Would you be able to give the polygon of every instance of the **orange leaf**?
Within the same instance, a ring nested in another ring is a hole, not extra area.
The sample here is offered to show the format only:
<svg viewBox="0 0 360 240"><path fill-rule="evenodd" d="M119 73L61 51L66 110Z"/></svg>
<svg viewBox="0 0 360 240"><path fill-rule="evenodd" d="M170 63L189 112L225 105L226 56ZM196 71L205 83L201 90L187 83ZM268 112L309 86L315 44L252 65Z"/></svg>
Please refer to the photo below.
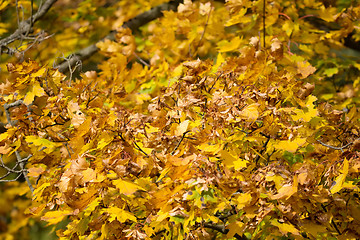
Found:
<svg viewBox="0 0 360 240"><path fill-rule="evenodd" d="M300 74L302 79L303 79L314 73L316 70L316 68L310 65L310 63L306 61L302 61L304 62L297 62L297 72Z"/></svg>
<svg viewBox="0 0 360 240"><path fill-rule="evenodd" d="M6 143L5 146L1 146L0 149L0 154L5 154L9 153L12 149L13 148L9 147Z"/></svg>

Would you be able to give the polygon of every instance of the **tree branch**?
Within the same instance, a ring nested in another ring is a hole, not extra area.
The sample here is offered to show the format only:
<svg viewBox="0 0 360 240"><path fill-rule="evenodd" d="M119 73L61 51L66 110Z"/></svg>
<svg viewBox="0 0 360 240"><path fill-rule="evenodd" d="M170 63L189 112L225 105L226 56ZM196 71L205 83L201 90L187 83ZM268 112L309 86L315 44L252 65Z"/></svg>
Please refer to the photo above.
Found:
<svg viewBox="0 0 360 240"><path fill-rule="evenodd" d="M129 28L133 31L136 30L140 27L154 20L163 16L163 11L167 11L171 10L176 11L179 4L183 2L183 0L175 0L159 5L147 11L140 14L126 22L121 26L125 28ZM78 61L82 61L89 58L98 51L96 44L93 44L69 56L56 67L60 72L64 73L74 66ZM107 36L99 41L103 41L107 39L114 41L115 37L116 31L111 31Z"/></svg>
<svg viewBox="0 0 360 240"><path fill-rule="evenodd" d="M185 137L185 135L190 131L185 131L187 132L184 132L180 140L177 144L173 151L172 150L171 155L174 155L175 152L178 148Z"/></svg>
<svg viewBox="0 0 360 240"><path fill-rule="evenodd" d="M22 36L30 31L33 24L44 16L49 10L52 6L57 0L47 0L38 10L36 13L26 20L20 22L18 27L16 31L9 36L1 40L0 41L0 53L5 52L3 53L11 54L11 50L7 45L17 40L21 39ZM4 49L5 47L5 51L1 51Z"/></svg>
<svg viewBox="0 0 360 240"><path fill-rule="evenodd" d="M351 142L345 145L340 147L336 147L326 144L319 140L316 141L318 142L322 145L329 148L336 150L341 150L343 153L343 149L344 149L353 144L353 142ZM360 138L359 138L354 141L354 142L360 140Z"/></svg>

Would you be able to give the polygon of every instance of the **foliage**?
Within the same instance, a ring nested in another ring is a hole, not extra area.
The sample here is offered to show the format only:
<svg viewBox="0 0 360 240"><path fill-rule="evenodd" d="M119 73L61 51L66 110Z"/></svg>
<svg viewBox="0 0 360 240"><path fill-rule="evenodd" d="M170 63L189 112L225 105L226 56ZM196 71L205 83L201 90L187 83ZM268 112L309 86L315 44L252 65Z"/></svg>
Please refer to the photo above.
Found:
<svg viewBox="0 0 360 240"><path fill-rule="evenodd" d="M134 31L121 27L127 20L166 1L63 1L56 3L34 29L34 35L42 28L51 31L40 42L24 40L14 57L2 58L1 102L5 107L3 121L8 122L5 133L0 134L3 173L12 172L4 181L18 176L27 180L0 185L4 219L0 219L4 232L0 236L6 239L16 239L39 219L55 226L65 220L69 221L66 227L55 231L59 239L233 239L356 239L360 238L359 177L360 160L359 147L359 80L359 53L344 46L346 40L359 41L359 22L360 8L354 0L351 5L342 1L267 1L264 9L264 1L181 1L176 11L164 11L163 16ZM65 75L51 65L62 54L66 55L94 43L101 54L83 63L84 69L93 67L92 62L98 62L96 71L84 71L77 75L70 67L70 74ZM4 1L0 6L6 17L17 9L12 1ZM17 25L3 23L0 33L12 33ZM31 16L29 1L18 1L27 16ZM98 40L111 30L117 30L113 39ZM16 49L16 41L6 47ZM42 1L34 1L34 10Z"/></svg>

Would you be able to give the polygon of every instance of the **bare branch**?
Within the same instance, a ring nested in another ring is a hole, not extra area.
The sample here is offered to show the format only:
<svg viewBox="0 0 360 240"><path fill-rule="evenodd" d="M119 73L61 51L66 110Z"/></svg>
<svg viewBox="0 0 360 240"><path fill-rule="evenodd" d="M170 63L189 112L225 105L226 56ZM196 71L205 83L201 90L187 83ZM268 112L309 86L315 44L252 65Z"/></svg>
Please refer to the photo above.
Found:
<svg viewBox="0 0 360 240"><path fill-rule="evenodd" d="M20 178L22 174L19 174L16 178L12 179L3 179L5 175L0 178L0 182L12 182L16 181Z"/></svg>
<svg viewBox="0 0 360 240"><path fill-rule="evenodd" d="M148 157L148 154L140 148L140 147L134 140L134 145L136 146L135 149L141 152L147 157Z"/></svg>
<svg viewBox="0 0 360 240"><path fill-rule="evenodd" d="M260 157L264 157L262 156L266 149L268 142L269 144L270 136L267 135L263 133L259 133L262 135L266 137L267 139L263 145L261 150L259 154L258 153L255 159L255 163L257 164L260 159Z"/></svg>
<svg viewBox="0 0 360 240"><path fill-rule="evenodd" d="M209 23L211 13L213 9L213 7L211 7L208 14L206 22L204 26L204 28L202 34L198 43L195 48L194 56L195 55L196 55L200 45L205 35L205 33ZM189 45L189 50L190 56L192 55L191 52L191 45Z"/></svg>
<svg viewBox="0 0 360 240"><path fill-rule="evenodd" d="M174 149L171 153L171 155L174 155L175 152L178 148L185 137L185 135L190 131L185 131L187 132L184 132L180 140Z"/></svg>
<svg viewBox="0 0 360 240"><path fill-rule="evenodd" d="M174 0L160 5L159 5L147 11L140 14L126 22L121 26L125 28L129 28L133 31L146 24L162 16L163 15L163 11L176 10L179 4L183 2L182 0ZM98 51L96 44L93 44L79 51L71 56L67 57L68 60L62 62L56 67L60 72L64 73L74 66L75 66L78 61L82 61L90 57ZM99 41L99 42L103 41L107 39L114 41L116 32L112 30L107 36Z"/></svg>
<svg viewBox="0 0 360 240"><path fill-rule="evenodd" d="M140 62L141 63L145 66L150 67L150 64L146 62L146 61L141 58L134 52L133 54Z"/></svg>
<svg viewBox="0 0 360 240"><path fill-rule="evenodd" d="M341 150L343 153L343 149L344 149L353 144L353 142L351 142L345 145L340 147L336 147L326 144L319 140L316 141L318 142L322 145L329 148L336 150ZM354 141L354 142L358 140L360 140L360 138L359 138Z"/></svg>
<svg viewBox="0 0 360 240"><path fill-rule="evenodd" d="M6 110L7 110L13 107L19 106L23 104L23 101L22 100L18 100L14 102L9 104L4 104L5 111Z"/></svg>
<svg viewBox="0 0 360 240"><path fill-rule="evenodd" d="M16 168L17 168L19 164L17 162L13 168L11 168L7 167L3 161L2 155L0 158L1 158L1 167L5 168L8 172L7 172L6 176L10 174L11 173L22 173L22 171L20 170L16 170ZM2 176L0 179L3 178Z"/></svg>
<svg viewBox="0 0 360 240"><path fill-rule="evenodd" d="M52 6L57 0L47 0L38 10L35 14L31 15L31 17L24 21L19 22L19 25L17 30L9 36L1 40L0 41L0 53L2 52L2 48L3 48L7 49L3 52L8 54L12 52L6 45L7 45L13 42L22 38L22 36L26 35L26 33L30 32L32 25L46 14Z"/></svg>

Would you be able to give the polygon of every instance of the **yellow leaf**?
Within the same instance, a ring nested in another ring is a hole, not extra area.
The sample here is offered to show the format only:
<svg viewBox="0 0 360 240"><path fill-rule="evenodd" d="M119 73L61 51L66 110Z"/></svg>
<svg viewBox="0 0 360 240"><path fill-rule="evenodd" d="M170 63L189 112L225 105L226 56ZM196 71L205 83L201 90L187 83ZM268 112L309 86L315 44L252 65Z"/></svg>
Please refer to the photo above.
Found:
<svg viewBox="0 0 360 240"><path fill-rule="evenodd" d="M34 99L35 95L33 89L33 87L30 87L30 90L26 95L23 101L24 101L24 104L28 105L32 103Z"/></svg>
<svg viewBox="0 0 360 240"><path fill-rule="evenodd" d="M327 228L325 226L318 224L317 224L312 221L308 220L304 220L303 224L302 222L301 225L301 229L307 233L311 234L314 238L315 239L317 237L318 233L324 233L328 232Z"/></svg>
<svg viewBox="0 0 360 240"><path fill-rule="evenodd" d="M48 154L49 154L54 151L57 147L61 146L61 144L59 143L52 142L46 139L38 137L39 136L26 136L25 139L26 142L30 144L33 144L38 147L43 151Z"/></svg>
<svg viewBox="0 0 360 240"><path fill-rule="evenodd" d="M7 132L9 131L5 132L1 134L0 135L0 142L4 140L9 138L9 133Z"/></svg>
<svg viewBox="0 0 360 240"><path fill-rule="evenodd" d="M291 233L295 235L300 235L300 233L292 224L284 223L280 223L276 220L274 218L271 222L272 225L278 227L280 231L283 235L288 235L286 234Z"/></svg>
<svg viewBox="0 0 360 240"><path fill-rule="evenodd" d="M218 53L216 61L216 65L215 63L211 69L211 73L216 73L223 62L225 61L221 53Z"/></svg>
<svg viewBox="0 0 360 240"><path fill-rule="evenodd" d="M108 114L107 122L110 126L114 127L115 125L117 119L118 121L118 117L114 111L110 111L109 116Z"/></svg>
<svg viewBox="0 0 360 240"><path fill-rule="evenodd" d="M47 68L43 67L41 68L36 72L31 74L31 77L35 78L36 77L42 77L46 71L46 69Z"/></svg>
<svg viewBox="0 0 360 240"><path fill-rule="evenodd" d="M169 172L171 169L172 168L166 168L162 170L161 174L157 180L156 182L160 182Z"/></svg>
<svg viewBox="0 0 360 240"><path fill-rule="evenodd" d="M292 141L288 140L283 140L279 141L273 145L276 149L287 151L292 153L296 152L297 149L306 143L306 138L297 138Z"/></svg>
<svg viewBox="0 0 360 240"><path fill-rule="evenodd" d="M318 12L320 18L327 22L332 22L336 20L337 14L337 9L334 7L329 7L325 8L325 6L321 6Z"/></svg>
<svg viewBox="0 0 360 240"><path fill-rule="evenodd" d="M72 211L68 210L62 210L64 211L58 210L60 211L50 211L44 214L45 215L41 217L41 220L48 222L50 224L56 224L62 221L64 218L72 213Z"/></svg>
<svg viewBox="0 0 360 240"><path fill-rule="evenodd" d="M164 212L160 210L157 214L157 217L156 222L160 222L167 218L168 216L169 218L169 212Z"/></svg>
<svg viewBox="0 0 360 240"><path fill-rule="evenodd" d="M245 207L247 205L249 205L252 199L252 197L250 193L240 193L242 194L237 194L237 195L233 200L237 207L237 209L241 209Z"/></svg>
<svg viewBox="0 0 360 240"><path fill-rule="evenodd" d="M103 40L105 41L101 41L96 44L96 47L100 49L100 51L107 53L120 53L122 52L122 48L121 44L118 43L110 40L108 39Z"/></svg>
<svg viewBox="0 0 360 240"><path fill-rule="evenodd" d="M3 0L5 1L1 1L0 6L0 11L6 8L11 2L10 0Z"/></svg>
<svg viewBox="0 0 360 240"><path fill-rule="evenodd" d="M104 181L107 177L103 174L97 173L97 176L95 180L93 181L96 182L100 182Z"/></svg>
<svg viewBox="0 0 360 240"><path fill-rule="evenodd" d="M138 190L146 190L139 186L137 184L122 180L123 179L117 179L119 180L114 180L113 183L118 190L119 188L120 193L126 195L130 195L134 193Z"/></svg>
<svg viewBox="0 0 360 240"><path fill-rule="evenodd" d="M177 136L181 136L187 131L189 124L190 121L188 120L184 120L186 121L181 122L178 126L175 132L176 137Z"/></svg>
<svg viewBox="0 0 360 240"><path fill-rule="evenodd" d="M97 149L102 149L106 146L112 142L113 138L113 137L108 134L109 133L103 132L100 136L100 141L98 142Z"/></svg>
<svg viewBox="0 0 360 240"><path fill-rule="evenodd" d="M225 40L220 41L218 44L219 53L220 52L226 52L233 51L238 49L243 40L243 39L239 37L235 37L229 42Z"/></svg>
<svg viewBox="0 0 360 240"><path fill-rule="evenodd" d="M248 120L253 121L255 121L259 116L258 105L256 102L245 107L241 112L241 116Z"/></svg>
<svg viewBox="0 0 360 240"><path fill-rule="evenodd" d="M36 189L35 189L33 194L34 200L37 196L41 196L44 190L51 185L51 184L47 182L48 183L44 183L41 185L36 187Z"/></svg>
<svg viewBox="0 0 360 240"><path fill-rule="evenodd" d="M138 221L137 220L135 216L131 213L125 210L121 209L117 207L110 207L106 209L106 213L107 211L110 215L109 220L111 222L115 220L115 218L120 222L122 223L126 221L126 220L130 220L134 222Z"/></svg>
<svg viewBox="0 0 360 240"><path fill-rule="evenodd" d="M61 84L61 80L62 82L66 77L67 76L61 73L57 70L52 74L52 75L51 79L55 85L55 86L59 86Z"/></svg>
<svg viewBox="0 0 360 240"><path fill-rule="evenodd" d="M349 189L351 190L358 191L359 189L359 187L355 184L357 183L353 182L349 181L350 182L344 182L343 186L341 186L345 189Z"/></svg>
<svg viewBox="0 0 360 240"><path fill-rule="evenodd" d="M222 145L221 144L211 145L213 144L204 143L199 146L197 146L197 148L205 152L209 152L215 154L220 150L222 149Z"/></svg>
<svg viewBox="0 0 360 240"><path fill-rule="evenodd" d="M89 204L88 205L84 211L85 215L84 213L85 217L88 217L91 213L91 212L95 210L95 209L99 204L101 201L101 197L98 197L96 198Z"/></svg>
<svg viewBox="0 0 360 240"><path fill-rule="evenodd" d="M81 111L79 106L77 102L71 101L68 104L67 108L69 115L71 119L71 124L76 128L77 128L84 122L86 118L85 114Z"/></svg>
<svg viewBox="0 0 360 240"><path fill-rule="evenodd" d="M36 81L33 85L33 89L32 90L34 94L34 95L39 97L44 95L45 93L44 89L40 86L40 83Z"/></svg>
<svg viewBox="0 0 360 240"><path fill-rule="evenodd" d="M246 15L247 9L248 8L243 8L239 10L236 14L237 15L232 16L231 19L226 22L225 26L227 27L240 23L245 23L247 22L246 18L244 18L245 13Z"/></svg>
<svg viewBox="0 0 360 240"><path fill-rule="evenodd" d="M245 160L238 158L240 159L237 159L234 163L234 168L235 170L239 170L248 166L247 165L248 162L249 161Z"/></svg>
<svg viewBox="0 0 360 240"><path fill-rule="evenodd" d="M172 165L177 166L181 166L188 165L190 161L196 158L196 154L194 154L187 157L183 158L182 158L174 156L171 155L167 156L167 161L171 163Z"/></svg>
<svg viewBox="0 0 360 240"><path fill-rule="evenodd" d="M235 167L233 168L236 170L238 170L246 167L248 162L248 161L242 159L233 155L233 154L228 152L224 150L222 150L218 153L220 153L221 157L223 160L224 165L229 168Z"/></svg>
<svg viewBox="0 0 360 240"><path fill-rule="evenodd" d="M89 132L92 119L90 118L92 117L89 117L78 127L76 135L79 137L84 135Z"/></svg>
<svg viewBox="0 0 360 240"><path fill-rule="evenodd" d="M282 187L281 183L282 184L284 180L284 178L279 175L277 175L272 172L270 174L269 172L265 179L267 180L265 181L273 181L275 184L276 189L278 190Z"/></svg>
<svg viewBox="0 0 360 240"><path fill-rule="evenodd" d="M293 194L297 192L298 186L298 177L299 176L295 175L292 184L286 184L281 187L276 195L272 196L272 199L279 199L286 198L286 199L290 198Z"/></svg>
<svg viewBox="0 0 360 240"><path fill-rule="evenodd" d="M85 182L90 182L95 180L96 178L96 174L95 170L94 170L91 168L87 168L86 170L82 171L83 179L81 179Z"/></svg>
<svg viewBox="0 0 360 240"><path fill-rule="evenodd" d="M313 103L318 99L315 96L311 95L309 95L306 101L305 105L307 108L307 112L306 110L298 109L295 110L296 115L292 115L293 120L296 121L303 119L303 121L308 122L313 118L317 116L318 114L318 112Z"/></svg>
<svg viewBox="0 0 360 240"><path fill-rule="evenodd" d="M226 236L227 238L232 239L236 233L237 234L241 237L243 233L246 225L243 223L239 221L235 221L226 226L227 229L229 229L229 231Z"/></svg>
<svg viewBox="0 0 360 240"><path fill-rule="evenodd" d="M113 179L111 180L118 179L118 175L113 171L111 170L107 173L106 177L109 179Z"/></svg>
<svg viewBox="0 0 360 240"><path fill-rule="evenodd" d="M294 22L292 21L286 21L282 26L282 28L286 33L288 36L291 36L292 32L293 34L294 26Z"/></svg>
<svg viewBox="0 0 360 240"><path fill-rule="evenodd" d="M90 142L81 147L81 149L79 153L79 154L86 153L84 152L88 151L93 148L94 143L92 142Z"/></svg>
<svg viewBox="0 0 360 240"><path fill-rule="evenodd" d="M42 204L34 203L35 206L29 208L24 211L25 214L31 214L37 216L39 216L45 208L46 206L46 204Z"/></svg>
<svg viewBox="0 0 360 240"><path fill-rule="evenodd" d="M336 178L334 182L332 187L330 189L331 194L333 194L340 191L343 187L347 174L348 174L349 164L348 160L345 158L343 163L344 165L342 170L342 174L341 174L337 177Z"/></svg>
<svg viewBox="0 0 360 240"><path fill-rule="evenodd" d="M229 151L222 150L218 153L220 153L221 157L223 160L224 165L228 167L229 167L229 168L234 166L234 161L238 160L237 159L237 157L236 157L228 152Z"/></svg>
<svg viewBox="0 0 360 240"><path fill-rule="evenodd" d="M144 147L143 143L139 141L140 142L135 143L141 148L141 150L145 152L146 154L151 155L153 150L152 148L148 148Z"/></svg>

